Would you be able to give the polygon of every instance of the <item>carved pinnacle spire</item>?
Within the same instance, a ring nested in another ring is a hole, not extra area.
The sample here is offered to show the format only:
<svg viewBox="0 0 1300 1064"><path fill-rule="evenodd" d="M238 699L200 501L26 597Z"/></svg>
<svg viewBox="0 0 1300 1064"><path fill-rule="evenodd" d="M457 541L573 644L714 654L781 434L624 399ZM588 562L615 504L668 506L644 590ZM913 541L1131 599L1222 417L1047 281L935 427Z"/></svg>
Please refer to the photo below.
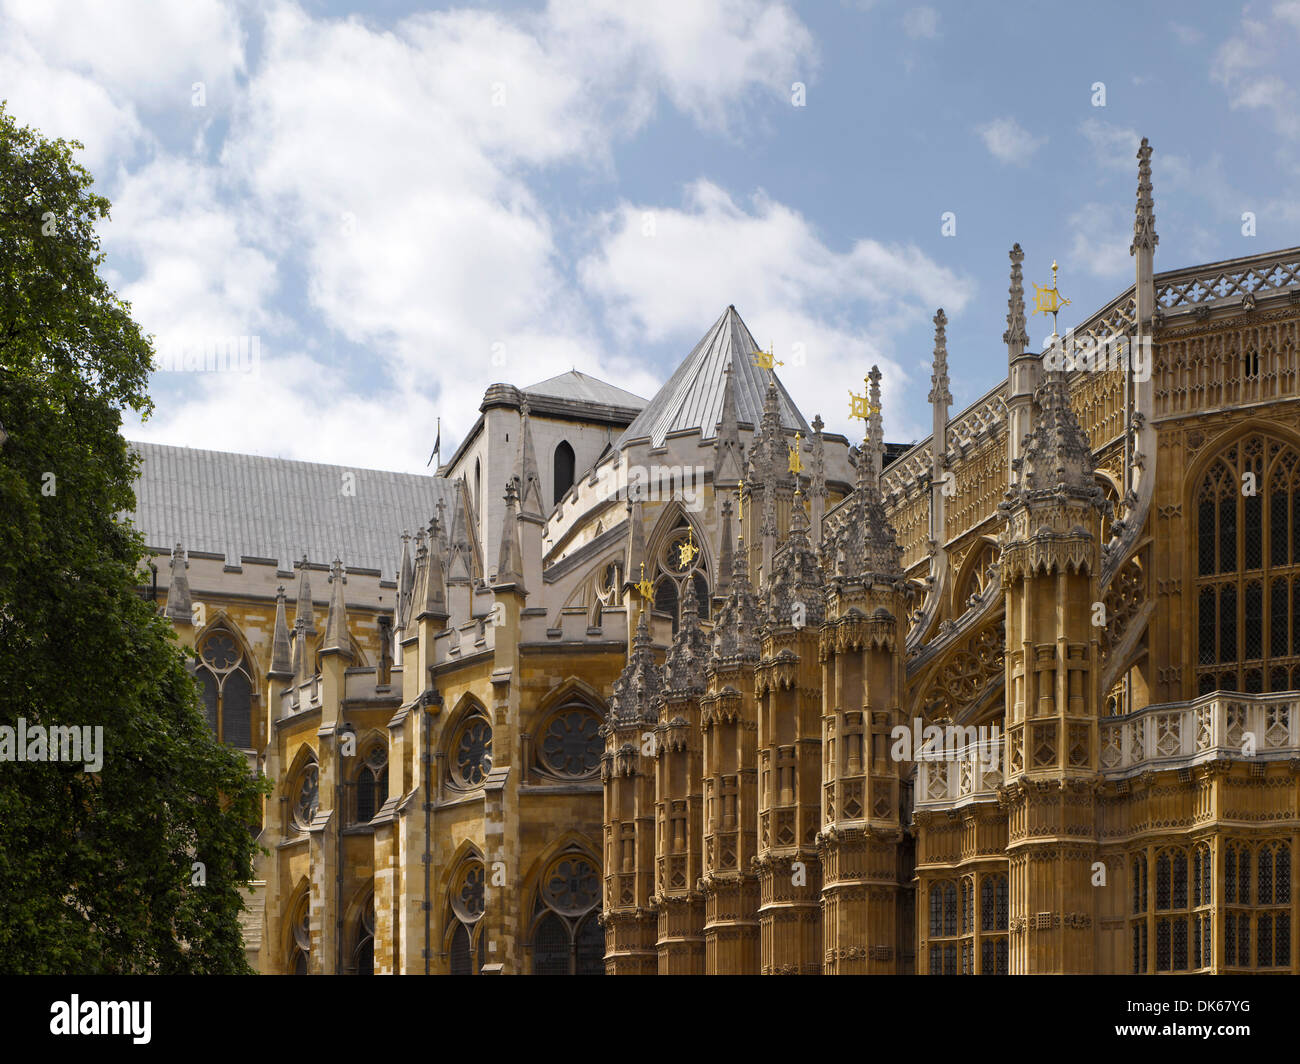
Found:
<svg viewBox="0 0 1300 1064"><path fill-rule="evenodd" d="M539 470L531 430L529 401L526 394L521 394L520 410L521 424L517 476L520 482L520 512L536 516L544 516L544 505L542 499Z"/></svg>
<svg viewBox="0 0 1300 1064"><path fill-rule="evenodd" d="M727 485L735 483L742 477L744 469L738 425L733 368L730 360L725 369L725 380L722 411L715 448L714 483Z"/></svg>
<svg viewBox="0 0 1300 1064"><path fill-rule="evenodd" d="M1139 249L1152 253L1159 239L1154 228L1154 210L1152 176L1150 161L1152 151L1147 138L1143 137L1137 155L1139 162L1139 173L1134 228L1134 237L1130 247L1130 254L1135 255Z"/></svg>
<svg viewBox="0 0 1300 1064"><path fill-rule="evenodd" d="M608 722L614 726L639 726L645 723L656 723L658 718L657 703L664 684L663 670L656 664L652 648L646 610L640 610L629 660L614 683L608 710Z"/></svg>
<svg viewBox="0 0 1300 1064"><path fill-rule="evenodd" d="M276 676L286 677L292 674L292 666L289 634L286 617L286 597L284 585L277 586L276 610L272 642L272 658L269 673Z"/></svg>
<svg viewBox="0 0 1300 1064"><path fill-rule="evenodd" d="M295 628L301 622L306 633L313 636L316 632L314 624L314 614L309 574L309 565L307 555L305 551L300 566L299 579L295 604Z"/></svg>
<svg viewBox="0 0 1300 1064"><path fill-rule="evenodd" d="M331 586L331 597L327 616L325 638L320 653L339 653L350 657L352 652L348 631L348 625L343 588L346 583L346 578L341 560L336 556L332 564L330 575L328 579Z"/></svg>
<svg viewBox="0 0 1300 1064"><path fill-rule="evenodd" d="M503 519L496 579L496 586L514 586L522 588L522 555L519 539L517 506L518 492L516 481L512 478L507 484L505 495L506 508Z"/></svg>
<svg viewBox="0 0 1300 1064"><path fill-rule="evenodd" d="M1009 357L1014 358L1023 353L1028 343L1028 337L1026 325L1022 265L1024 254L1020 246L1017 242L1010 251L1011 267L1007 322L1008 327L1003 338L1008 347Z"/></svg>
<svg viewBox="0 0 1300 1064"><path fill-rule="evenodd" d="M932 386L928 399L933 404L951 404L952 398L949 387L946 341L946 328L947 318L941 307L934 316L935 334L932 379Z"/></svg>

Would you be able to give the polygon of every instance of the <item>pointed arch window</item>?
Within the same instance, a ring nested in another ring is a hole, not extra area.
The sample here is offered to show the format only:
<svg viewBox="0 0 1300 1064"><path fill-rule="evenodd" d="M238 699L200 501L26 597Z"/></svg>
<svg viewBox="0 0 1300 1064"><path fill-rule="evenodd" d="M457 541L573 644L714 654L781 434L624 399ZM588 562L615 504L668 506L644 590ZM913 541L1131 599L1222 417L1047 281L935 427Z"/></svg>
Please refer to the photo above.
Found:
<svg viewBox="0 0 1300 1064"><path fill-rule="evenodd" d="M1255 693L1296 689L1300 670L1300 453L1283 442L1256 434L1226 447L1205 472L1195 490L1196 625L1197 694L1219 690Z"/></svg>
<svg viewBox="0 0 1300 1064"><path fill-rule="evenodd" d="M681 600L684 594L686 579L694 581L699 619L703 621L710 617L710 587L704 554L687 520L683 515L664 539L655 559L653 611L669 615L672 620L672 632L676 635L680 622ZM647 575L651 567L647 564Z"/></svg>
<svg viewBox="0 0 1300 1064"><path fill-rule="evenodd" d="M290 799L292 803L291 814L294 827L299 831L307 831L319 808L319 767L314 757L299 770L289 790Z"/></svg>
<svg viewBox="0 0 1300 1064"><path fill-rule="evenodd" d="M576 460L573 448L567 441L562 441L556 446L553 456L553 505L558 504L563 496L575 482L576 467Z"/></svg>
<svg viewBox="0 0 1300 1064"><path fill-rule="evenodd" d="M533 975L598 975L604 973L605 932L598 922L600 895L600 873L595 863L583 854L569 852L552 861L541 877L533 910L531 941Z"/></svg>
<svg viewBox="0 0 1300 1064"><path fill-rule="evenodd" d="M357 975L374 975L374 936L375 920L374 897L372 892L363 906L358 921L356 937L357 943L354 953L354 969Z"/></svg>
<svg viewBox="0 0 1300 1064"><path fill-rule="evenodd" d="M305 889L291 911L290 924L291 941L286 971L293 975L308 975L310 970L311 935L310 928L310 895Z"/></svg>
<svg viewBox="0 0 1300 1064"><path fill-rule="evenodd" d="M360 824L369 823L387 799L388 793L388 748L381 742L375 742L368 748L354 782L356 797L356 822Z"/></svg>
<svg viewBox="0 0 1300 1064"><path fill-rule="evenodd" d="M492 767L492 749L493 735L492 726L482 709L476 709L467 715L454 732L449 753L449 765L452 784L463 790L481 787Z"/></svg>
<svg viewBox="0 0 1300 1064"><path fill-rule="evenodd" d="M201 684L201 699L210 729L223 742L243 750L251 750L253 746L252 708L253 690L249 664L234 633L219 627L208 633L199 645L199 663L195 672Z"/></svg>
<svg viewBox="0 0 1300 1064"><path fill-rule="evenodd" d="M449 971L452 975L478 975L486 961L486 939L482 920L485 910L485 867L482 860L475 856L464 861L451 882L449 902L449 936L448 949Z"/></svg>

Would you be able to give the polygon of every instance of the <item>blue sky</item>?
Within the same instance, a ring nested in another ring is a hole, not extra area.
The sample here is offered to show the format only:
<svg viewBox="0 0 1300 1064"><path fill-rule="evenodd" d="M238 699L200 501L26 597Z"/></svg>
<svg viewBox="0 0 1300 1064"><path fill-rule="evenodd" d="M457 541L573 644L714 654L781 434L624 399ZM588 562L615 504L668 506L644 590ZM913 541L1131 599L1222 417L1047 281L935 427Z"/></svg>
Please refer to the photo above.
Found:
<svg viewBox="0 0 1300 1064"><path fill-rule="evenodd" d="M763 0L677 0L640 5L598 0L514 4L172 3L3 0L0 4L0 94L19 121L87 144L82 157L115 207L104 233L108 275L149 332L182 344L222 336L257 336L261 360L252 374L156 373L156 415L127 435L175 444L411 471L423 469L440 416L445 458L474 419L485 386L499 379L525 385L574 367L649 397L729 302L786 364L779 374L808 417L820 412L832 431L850 431L846 391L882 365L886 438L905 441L926 435L933 310L946 308L955 412L1003 377L1008 248L1023 244L1027 280L1046 284L1056 258L1071 325L1132 283L1131 235L1138 137L1152 141L1159 271L1300 244L1300 205L1293 199L1300 135L1293 56L1300 41L1300 4L770 3ZM945 211L956 213L956 235L940 235ZM1035 343L1049 331L1041 316L1030 322ZM1243 212L1255 214L1255 236L1243 235Z"/></svg>

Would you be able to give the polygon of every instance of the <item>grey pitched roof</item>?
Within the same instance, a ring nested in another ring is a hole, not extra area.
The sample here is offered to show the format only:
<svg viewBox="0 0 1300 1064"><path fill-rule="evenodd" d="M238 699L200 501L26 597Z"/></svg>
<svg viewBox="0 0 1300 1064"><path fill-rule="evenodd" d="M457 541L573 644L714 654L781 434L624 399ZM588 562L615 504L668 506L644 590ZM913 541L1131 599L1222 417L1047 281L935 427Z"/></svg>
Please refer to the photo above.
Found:
<svg viewBox="0 0 1300 1064"><path fill-rule="evenodd" d="M645 399L613 385L575 370L571 370L523 389L527 394L553 397L641 409L647 404Z"/></svg>
<svg viewBox="0 0 1300 1064"><path fill-rule="evenodd" d="M137 503L133 519L149 547L168 551L179 541L188 550L225 556L228 564L238 564L240 557L274 558L282 569L290 569L305 551L312 563L327 563L337 555L349 569L378 569L384 578L394 578L400 559L402 530L424 527L434 515L437 499L445 499L449 519L456 482L432 476L397 473L132 441L129 445L142 455L141 475L134 485ZM353 474L354 496L341 494L345 473Z"/></svg>
<svg viewBox="0 0 1300 1064"><path fill-rule="evenodd" d="M733 306L729 306L655 396L623 433L618 442L620 449L636 438L650 437L653 446L661 446L668 434L681 430L698 428L705 439L715 436L722 415L726 366L733 367L738 421L757 426L761 420L768 373L753 364L752 355L761 350ZM809 426L778 379L781 421L784 428L810 433Z"/></svg>

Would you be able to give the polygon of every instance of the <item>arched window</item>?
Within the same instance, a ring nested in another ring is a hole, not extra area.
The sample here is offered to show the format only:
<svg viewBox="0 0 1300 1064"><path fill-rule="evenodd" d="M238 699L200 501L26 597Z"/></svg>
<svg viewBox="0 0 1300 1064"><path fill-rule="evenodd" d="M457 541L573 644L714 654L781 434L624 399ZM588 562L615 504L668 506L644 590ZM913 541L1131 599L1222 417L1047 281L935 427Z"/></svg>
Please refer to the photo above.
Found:
<svg viewBox="0 0 1300 1064"><path fill-rule="evenodd" d="M534 907L531 939L533 975L595 975L604 973L604 932L598 921L600 894L600 875L595 863L581 853L569 852L552 861L541 878Z"/></svg>
<svg viewBox="0 0 1300 1064"><path fill-rule="evenodd" d="M1284 443L1264 436L1251 436L1226 448L1203 475L1195 492L1197 681L1199 695L1217 690L1250 692L1294 690L1300 682L1300 483L1300 454Z"/></svg>
<svg viewBox="0 0 1300 1064"><path fill-rule="evenodd" d="M710 612L710 591L704 555L686 518L682 516L658 550L653 566L653 579L655 586L653 611L669 615L672 619L672 633L676 633L679 627L681 602L686 579L694 580L698 613L701 620L707 620ZM652 566L647 564L647 576L651 575Z"/></svg>
<svg viewBox="0 0 1300 1064"><path fill-rule="evenodd" d="M215 735L224 742L240 749L252 749L252 687L248 664L233 633L217 628L205 636L199 648L200 663L197 668L197 676L202 686L201 696L209 726Z"/></svg>
<svg viewBox="0 0 1300 1064"><path fill-rule="evenodd" d="M999 555L999 551L996 545L985 540L974 546L975 556L966 572L956 603L957 611L962 612L981 597L992 582Z"/></svg>
<svg viewBox="0 0 1300 1064"><path fill-rule="evenodd" d="M486 941L482 927L482 917L485 911L485 866L478 857L470 857L464 861L451 882L449 905L449 972L453 975L474 975L480 972L486 960Z"/></svg>
<svg viewBox="0 0 1300 1064"><path fill-rule="evenodd" d="M604 740L599 733L601 719L593 709L581 702L570 702L560 707L547 718L538 732L537 753L540 770L547 775L566 780L593 779L598 775L600 760L604 750Z"/></svg>
<svg viewBox="0 0 1300 1064"><path fill-rule="evenodd" d="M481 490L481 477L480 460L476 457L474 471L474 497L473 502L475 509L475 517L478 527L480 536L482 535Z"/></svg>
<svg viewBox="0 0 1300 1064"><path fill-rule="evenodd" d="M357 975L374 975L374 928L375 922L374 897L372 893L364 904L358 921L357 944L354 953L354 966Z"/></svg>
<svg viewBox="0 0 1300 1064"><path fill-rule="evenodd" d="M574 483L575 479L575 454L573 449L567 441L562 441L556 446L553 457L553 505L557 504L563 496Z"/></svg>
<svg viewBox="0 0 1300 1064"><path fill-rule="evenodd" d="M492 727L484 712L476 709L467 715L454 732L449 752L449 769L452 785L464 790L480 787L492 767Z"/></svg>
<svg viewBox="0 0 1300 1064"><path fill-rule="evenodd" d="M291 975L307 975L309 971L309 961L311 945L310 924L310 894L305 889L291 911L290 924L292 940L286 970Z"/></svg>
<svg viewBox="0 0 1300 1064"><path fill-rule="evenodd" d="M356 822L362 824L370 822L388 797L388 783L387 748L382 742L376 742L368 748L355 781L356 801Z"/></svg>
<svg viewBox="0 0 1300 1064"><path fill-rule="evenodd" d="M319 766L314 756L300 768L288 790L291 807L292 825L300 831L307 831L319 808Z"/></svg>

